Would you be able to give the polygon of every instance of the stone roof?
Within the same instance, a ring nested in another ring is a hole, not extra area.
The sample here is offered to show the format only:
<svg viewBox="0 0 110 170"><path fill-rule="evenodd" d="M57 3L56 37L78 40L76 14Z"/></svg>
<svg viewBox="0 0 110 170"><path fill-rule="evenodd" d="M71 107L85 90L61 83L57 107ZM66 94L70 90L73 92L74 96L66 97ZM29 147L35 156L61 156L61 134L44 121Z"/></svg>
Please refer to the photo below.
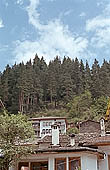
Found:
<svg viewBox="0 0 110 170"><path fill-rule="evenodd" d="M95 145L94 146L98 145L96 146L101 145L107 144L105 145L110 145L110 135L106 135L104 136L98 136L94 138L86 139L83 145L87 145L85 146L89 145L87 146L93 145L91 146Z"/></svg>
<svg viewBox="0 0 110 170"><path fill-rule="evenodd" d="M76 146L78 147L74 146L75 147L70 146L72 147L60 147L46 148L37 148L35 152L37 153L41 152L39 153L44 153L48 152L46 153L55 152L86 152L95 153L99 155L100 156L104 156L104 152L98 149L96 149L88 147L84 147Z"/></svg>
<svg viewBox="0 0 110 170"><path fill-rule="evenodd" d="M89 141L94 139L100 136L100 134L96 133L86 133L82 134L84 133L80 133L75 135L75 139L76 143L81 143L79 144L84 143L87 141Z"/></svg>
<svg viewBox="0 0 110 170"><path fill-rule="evenodd" d="M50 120L57 119L57 120L61 119L65 119L66 121L66 117L47 117L41 116L43 117L30 118L29 120L33 121L42 120Z"/></svg>
<svg viewBox="0 0 110 170"><path fill-rule="evenodd" d="M64 134L65 135L61 134L60 133L59 140L60 146L63 146L61 147L66 146L70 143L70 137L68 135ZM38 145L43 144L43 145L47 144L49 148L52 144L52 136L48 136L50 135L46 136L40 140L38 141Z"/></svg>
<svg viewBox="0 0 110 170"><path fill-rule="evenodd" d="M95 142L97 138L98 139L102 140L102 138L100 138L100 134L96 133L88 133L82 134L84 133L78 133L80 134L76 134L74 138L75 140L75 146L83 146L85 143L85 146L87 142L87 144L89 143L91 144L94 140ZM52 147L52 136L45 136L45 137L39 140L38 143L39 147L42 148L46 148L44 147L48 148ZM69 136L65 134L66 135L60 135L59 138L59 146L62 147L70 146L70 136ZM110 137L109 138L110 140Z"/></svg>

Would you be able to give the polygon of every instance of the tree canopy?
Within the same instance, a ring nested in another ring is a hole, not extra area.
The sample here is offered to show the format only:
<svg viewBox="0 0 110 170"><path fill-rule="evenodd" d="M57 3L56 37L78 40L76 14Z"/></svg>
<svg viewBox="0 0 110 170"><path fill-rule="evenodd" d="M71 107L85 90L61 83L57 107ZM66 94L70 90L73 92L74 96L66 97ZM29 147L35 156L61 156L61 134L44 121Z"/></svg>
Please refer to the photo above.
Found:
<svg viewBox="0 0 110 170"><path fill-rule="evenodd" d="M0 168L3 168L3 170L8 170L9 166L14 165L18 159L19 160L21 157L21 156L29 154L32 150L32 147L29 147L27 144L27 143L32 141L34 136L34 132L32 127L31 122L29 122L26 116L20 113L16 115L13 114L9 115L7 113L3 113L5 114L0 115L0 149L2 157L0 160Z"/></svg>
<svg viewBox="0 0 110 170"><path fill-rule="evenodd" d="M97 100L104 97L106 98L110 96L110 62L104 60L102 64L103 65L99 65L98 61L95 59L91 67L89 65L87 60L84 64L83 60L78 60L78 58L72 59L69 57L64 57L62 60L57 56L47 64L42 56L40 59L36 53L33 61L29 60L25 65L24 63L16 64L11 67L7 65L4 71L0 75L0 95L3 102L5 106L9 113L13 113L17 114L19 111L25 114L31 115L33 114L37 116L40 112L45 112L46 110L53 109L65 108L67 104L75 100L81 95L88 91L90 93L91 101L91 105ZM78 115L79 111L77 110L78 112L74 114ZM78 108L81 110L83 109Z"/></svg>

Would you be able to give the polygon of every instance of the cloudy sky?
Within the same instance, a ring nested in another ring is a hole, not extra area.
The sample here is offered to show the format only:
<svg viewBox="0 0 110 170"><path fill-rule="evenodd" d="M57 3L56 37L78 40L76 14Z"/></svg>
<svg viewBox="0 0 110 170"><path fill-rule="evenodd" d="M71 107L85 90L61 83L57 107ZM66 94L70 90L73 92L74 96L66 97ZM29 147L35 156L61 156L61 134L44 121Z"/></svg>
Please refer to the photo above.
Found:
<svg viewBox="0 0 110 170"><path fill-rule="evenodd" d="M61 59L65 56L69 56L72 58L78 57L79 59L88 60L90 64L92 63L95 58L97 58L101 64L104 58L108 60L110 59L110 0L0 0L0 71L4 69L7 63L11 65L15 63L15 61L18 63L22 61L26 62L31 58L32 60L37 52L39 57L44 56L47 63L51 60L57 55L61 57Z"/></svg>

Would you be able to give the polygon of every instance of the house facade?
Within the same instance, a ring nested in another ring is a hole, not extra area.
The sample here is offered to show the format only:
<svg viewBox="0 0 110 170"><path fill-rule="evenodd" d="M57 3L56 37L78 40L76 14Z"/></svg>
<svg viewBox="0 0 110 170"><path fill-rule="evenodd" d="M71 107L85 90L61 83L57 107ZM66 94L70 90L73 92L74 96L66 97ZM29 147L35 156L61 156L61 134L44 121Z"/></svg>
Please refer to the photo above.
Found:
<svg viewBox="0 0 110 170"><path fill-rule="evenodd" d="M77 148L70 147L68 148L56 149L56 148L49 150L39 150L40 152L30 156L30 157L22 159L22 160L18 165L17 169L20 170L24 168L24 169L33 170L97 170L98 168L98 161L100 161L102 160L104 155L103 155L102 151L101 153L94 149L84 148L79 147Z"/></svg>
<svg viewBox="0 0 110 170"><path fill-rule="evenodd" d="M30 120L32 123L33 127L35 131L36 136L39 137L43 138L43 137L47 135L51 135L52 131L52 130L51 126L54 124L58 124L59 126L59 132L62 134L66 133L67 123L66 118L62 117L41 117L37 118L31 118Z"/></svg>
<svg viewBox="0 0 110 170"><path fill-rule="evenodd" d="M51 126L52 130L52 135L47 135L37 141L35 149L35 153L30 155L26 157L22 157L22 159L18 162L14 168L10 169L11 170L110 170L110 135L105 132L104 122L102 121L101 120L100 128L98 132L95 131L95 129L94 129L94 133L90 133L90 131L85 133L81 133L74 135L73 134L69 136L67 134L63 134L59 133L59 128L58 124L54 124ZM93 123L92 121L92 125L93 127ZM95 127L97 128L97 124Z"/></svg>

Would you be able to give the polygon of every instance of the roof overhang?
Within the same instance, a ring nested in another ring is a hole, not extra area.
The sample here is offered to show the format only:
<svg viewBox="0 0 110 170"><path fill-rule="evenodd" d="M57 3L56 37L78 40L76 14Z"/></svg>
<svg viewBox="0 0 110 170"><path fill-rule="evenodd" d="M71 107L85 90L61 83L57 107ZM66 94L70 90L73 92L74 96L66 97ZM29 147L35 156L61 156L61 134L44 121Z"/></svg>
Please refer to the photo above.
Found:
<svg viewBox="0 0 110 170"><path fill-rule="evenodd" d="M97 149L86 147L55 147L51 148L41 148L43 149L39 148L34 152L39 153L63 153L67 152L65 153L69 152L68 153L72 152L77 153L90 153L96 155L101 159L105 158L104 157L104 152L101 151Z"/></svg>

